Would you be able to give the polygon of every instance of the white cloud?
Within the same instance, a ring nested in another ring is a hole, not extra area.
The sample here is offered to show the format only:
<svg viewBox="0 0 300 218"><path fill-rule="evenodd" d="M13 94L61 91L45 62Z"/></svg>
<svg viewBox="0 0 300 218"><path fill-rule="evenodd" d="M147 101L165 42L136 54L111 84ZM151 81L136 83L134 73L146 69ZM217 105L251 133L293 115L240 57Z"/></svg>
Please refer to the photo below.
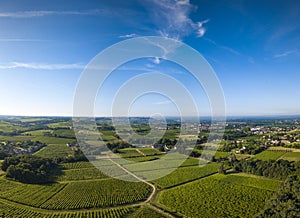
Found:
<svg viewBox="0 0 300 218"><path fill-rule="evenodd" d="M119 36L119 38L131 38L139 36L138 35L134 33L130 34L128 34Z"/></svg>
<svg viewBox="0 0 300 218"><path fill-rule="evenodd" d="M209 22L209 19L208 19L201 21L197 23L197 24L199 28L203 27L203 24L205 24Z"/></svg>
<svg viewBox="0 0 300 218"><path fill-rule="evenodd" d="M206 29L204 28L199 28L197 32L197 37L201 37L204 36L204 35L206 31Z"/></svg>
<svg viewBox="0 0 300 218"><path fill-rule="evenodd" d="M277 54L274 55L273 58L280 58L288 56L299 52L298 51L297 49L293 49L295 50L291 50L287 51Z"/></svg>
<svg viewBox="0 0 300 218"><path fill-rule="evenodd" d="M79 64L80 63L70 64L56 64L38 63L33 63L15 62L11 62L9 63L0 63L0 69L14 69L21 68L39 70L60 70L79 69L84 69L85 65Z"/></svg>
<svg viewBox="0 0 300 218"><path fill-rule="evenodd" d="M156 57L153 59L153 61L155 64L159 64L160 62L160 58Z"/></svg>
<svg viewBox="0 0 300 218"><path fill-rule="evenodd" d="M192 5L189 0L147 0L152 5L148 7L150 11L150 15L152 18L155 25L157 26L159 34L165 37L169 37L174 38L179 40L183 37L190 35L191 33L195 33L198 37L202 37L205 34L206 30L203 26L205 24L209 21L208 19L203 21L198 22L194 22L190 17L191 12L197 10L196 6Z"/></svg>

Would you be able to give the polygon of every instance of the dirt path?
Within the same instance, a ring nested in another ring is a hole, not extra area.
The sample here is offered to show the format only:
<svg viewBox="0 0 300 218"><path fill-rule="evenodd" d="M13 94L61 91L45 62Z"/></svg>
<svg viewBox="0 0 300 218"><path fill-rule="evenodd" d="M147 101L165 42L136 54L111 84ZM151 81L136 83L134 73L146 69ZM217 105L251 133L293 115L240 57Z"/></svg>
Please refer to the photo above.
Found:
<svg viewBox="0 0 300 218"><path fill-rule="evenodd" d="M137 149L135 149L137 152L144 156L146 156L143 152Z"/></svg>
<svg viewBox="0 0 300 218"><path fill-rule="evenodd" d="M111 161L115 164L120 168L130 175L137 179L137 180L147 184L152 187L152 193L150 195L144 202L140 203L141 205L146 203L150 201L154 195L156 191L156 187L154 185L147 181L137 176L136 175L125 168L111 159L109 160Z"/></svg>

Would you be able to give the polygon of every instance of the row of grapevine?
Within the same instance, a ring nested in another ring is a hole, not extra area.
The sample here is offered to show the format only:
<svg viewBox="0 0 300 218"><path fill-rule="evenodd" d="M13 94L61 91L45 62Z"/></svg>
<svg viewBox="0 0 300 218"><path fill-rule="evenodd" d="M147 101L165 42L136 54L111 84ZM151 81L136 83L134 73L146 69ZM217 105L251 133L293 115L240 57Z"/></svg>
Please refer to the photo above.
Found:
<svg viewBox="0 0 300 218"><path fill-rule="evenodd" d="M175 170L173 172L166 176L153 181L155 184L162 188L166 188L181 184L189 181L192 180L198 179L217 172L219 167L220 166L216 163L212 163L201 167L197 166L186 167L182 167Z"/></svg>
<svg viewBox="0 0 300 218"><path fill-rule="evenodd" d="M80 169L75 169L67 170L63 170L60 176L57 177L57 180L60 181L80 180L96 179L100 179L107 178L109 177L103 173L97 168L82 168Z"/></svg>
<svg viewBox="0 0 300 218"><path fill-rule="evenodd" d="M61 164L62 168L65 170L74 169L89 168L94 168L94 165L90 162L85 162L81 161L83 162L74 162Z"/></svg>
<svg viewBox="0 0 300 218"><path fill-rule="evenodd" d="M152 190L150 186L144 183L127 182L125 181L113 179L106 179L102 180L94 181L92 180L88 181L74 182L67 184L67 186L47 201L42 204L40 208L51 209L68 209L91 208L95 208L113 206L132 203L145 200L148 197Z"/></svg>
<svg viewBox="0 0 300 218"><path fill-rule="evenodd" d="M266 200L272 196L274 192L267 190L243 185L239 185L236 183L231 183L227 181L223 181L220 179L218 174L190 183L162 191L158 199L158 202L173 211L176 211L188 217L253 217L264 207Z"/></svg>
<svg viewBox="0 0 300 218"><path fill-rule="evenodd" d="M36 207L39 207L42 203L46 201L66 186L66 184L57 184L45 185L41 185L23 184L19 183L19 184L16 188L5 191L0 193L0 197L8 200L28 205Z"/></svg>
<svg viewBox="0 0 300 218"><path fill-rule="evenodd" d="M215 176L214 177L214 178L222 180L224 182L228 182L234 184L247 186L254 187L258 188L272 191L276 191L282 182L283 181L268 179L270 178L261 177L249 174L240 173L240 174L221 175L219 174Z"/></svg>
<svg viewBox="0 0 300 218"><path fill-rule="evenodd" d="M271 151L268 150L264 151L256 155L255 155L253 159L258 160L266 160L264 161L271 160L276 160L278 159L286 153L286 151Z"/></svg>
<svg viewBox="0 0 300 218"><path fill-rule="evenodd" d="M123 217L127 214L131 212L132 208L128 207L124 207L108 209L94 210L83 211L65 212L52 212L44 210L41 210L37 209L37 210L24 206L18 205L14 205L9 203L3 202L0 199L0 217L5 217L5 218L9 217L18 218L30 217L49 218L105 218L116 218Z"/></svg>

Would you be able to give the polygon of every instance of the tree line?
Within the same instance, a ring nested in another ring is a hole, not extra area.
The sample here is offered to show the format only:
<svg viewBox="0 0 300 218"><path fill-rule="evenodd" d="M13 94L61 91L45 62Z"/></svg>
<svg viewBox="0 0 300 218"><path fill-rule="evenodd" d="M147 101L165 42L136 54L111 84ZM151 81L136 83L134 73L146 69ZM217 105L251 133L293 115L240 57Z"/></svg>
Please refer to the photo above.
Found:
<svg viewBox="0 0 300 218"><path fill-rule="evenodd" d="M23 155L6 157L3 162L1 168L4 171L6 171L6 177L25 183L30 183L35 184L46 183L51 181L51 177L54 171L54 170L58 168L58 164L56 164L53 160L45 158L41 158L36 156L25 154Z"/></svg>

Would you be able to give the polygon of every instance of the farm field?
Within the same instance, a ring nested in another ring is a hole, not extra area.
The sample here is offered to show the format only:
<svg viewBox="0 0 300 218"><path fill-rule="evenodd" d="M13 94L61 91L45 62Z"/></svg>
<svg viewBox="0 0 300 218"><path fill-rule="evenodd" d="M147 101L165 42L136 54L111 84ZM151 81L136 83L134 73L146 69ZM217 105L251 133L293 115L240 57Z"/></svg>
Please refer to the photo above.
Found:
<svg viewBox="0 0 300 218"><path fill-rule="evenodd" d="M300 161L300 152L287 152L282 156L279 158L282 159L290 161Z"/></svg>
<svg viewBox="0 0 300 218"><path fill-rule="evenodd" d="M270 160L276 160L283 156L286 152L284 151L271 151L267 150L265 151L264 151L254 156L253 159L258 160L265 160L263 161Z"/></svg>
<svg viewBox="0 0 300 218"><path fill-rule="evenodd" d="M196 155L203 152L201 145L194 149L195 155L189 157L185 151L193 151L188 147L184 150L177 150L181 153L162 152L149 146L145 147L134 147L122 142L108 124L100 126L111 130L99 130L104 137L116 150L117 154L96 153L92 162L87 162L83 159L72 159L74 154L81 147L67 147L67 143L75 142L72 127L72 122L65 118L54 120L53 119L26 119L22 122L15 119L14 124L4 121L0 121L0 128L10 133L0 135L0 141L4 140L2 148L6 146L5 141L11 139L11 146L26 146L26 143L13 143L28 140L46 142L46 146L32 154L37 157L50 158L58 164L50 184L25 184L5 178L8 172L2 171L0 178L0 217L86 217L128 217L154 217L254 217L264 206L266 201L270 199L283 181L250 174L242 172L254 172L238 168L233 164L249 162L253 160L277 160L300 161L300 152L289 152L283 147L276 147L279 151L270 150L268 149L256 155L251 155L251 150L247 153L240 154L220 148L216 153L207 151L207 155L214 155L215 159L208 163ZM135 180L123 167L143 179L149 179L151 182L130 182L116 179ZM177 138L178 129L171 129L166 131L165 137ZM147 133L147 124L141 129L134 123L137 132L142 135ZM244 140L256 140L259 138L251 133ZM237 160L231 164L228 156L234 153ZM236 149L234 140L225 144ZM220 174L222 163L227 175ZM108 170L116 178L110 178L106 174ZM163 174L167 175L159 178ZM186 136L186 140L190 139ZM103 172L97 168L101 168Z"/></svg>
<svg viewBox="0 0 300 218"><path fill-rule="evenodd" d="M67 156L71 153L71 150L65 145L67 144L49 144L49 145L43 148L34 154L37 156L47 158L63 158Z"/></svg>
<svg viewBox="0 0 300 218"><path fill-rule="evenodd" d="M145 200L152 191L151 187L144 183L125 182L125 181L113 179L95 180L66 183L61 183L46 185L23 184L18 182L10 181L0 178L1 191L0 198L26 205L46 209L71 209L94 208L108 207L132 203Z"/></svg>
<svg viewBox="0 0 300 218"><path fill-rule="evenodd" d="M273 191L266 190L265 187L273 189L274 185L271 180L269 185L268 181L266 181L257 185L257 187L249 186L249 180L244 180L240 183L232 182L234 179L225 175L215 174L217 175L210 176L197 181L173 188L162 191L158 198L158 203L165 206L172 211L175 211L187 217L252 217L262 209L265 203L265 200L271 197L273 193ZM225 196L231 196L229 198ZM174 199L171 202L170 199Z"/></svg>
<svg viewBox="0 0 300 218"><path fill-rule="evenodd" d="M215 163L211 163L204 166L202 166L182 167L175 170L173 172L166 176L153 181L155 184L162 188L167 188L187 182L193 180L201 178L212 174L217 172L219 167L219 165Z"/></svg>
<svg viewBox="0 0 300 218"><path fill-rule="evenodd" d="M108 176L107 176L98 169L94 167L95 168L82 168L74 169L62 170L61 175L60 174L57 178L57 181L73 181L82 180L99 179L108 178Z"/></svg>
<svg viewBox="0 0 300 218"><path fill-rule="evenodd" d="M108 209L77 211L62 212L58 211L51 211L37 208L33 208L25 205L20 205L15 203L0 199L0 217L5 217L22 218L26 217L51 218L55 217L56 218L70 218L68 217L77 218L100 218L104 217L109 218L120 218L126 216L130 217L130 214L137 210L137 209L130 207L123 207Z"/></svg>
<svg viewBox="0 0 300 218"><path fill-rule="evenodd" d="M111 179L105 179L105 180L77 182L68 183L65 188L47 201L42 204L40 208L51 209L59 209L57 210L66 209L95 208L122 205L142 201L148 197L152 190L150 186L144 183L140 183L126 182L121 180Z"/></svg>

